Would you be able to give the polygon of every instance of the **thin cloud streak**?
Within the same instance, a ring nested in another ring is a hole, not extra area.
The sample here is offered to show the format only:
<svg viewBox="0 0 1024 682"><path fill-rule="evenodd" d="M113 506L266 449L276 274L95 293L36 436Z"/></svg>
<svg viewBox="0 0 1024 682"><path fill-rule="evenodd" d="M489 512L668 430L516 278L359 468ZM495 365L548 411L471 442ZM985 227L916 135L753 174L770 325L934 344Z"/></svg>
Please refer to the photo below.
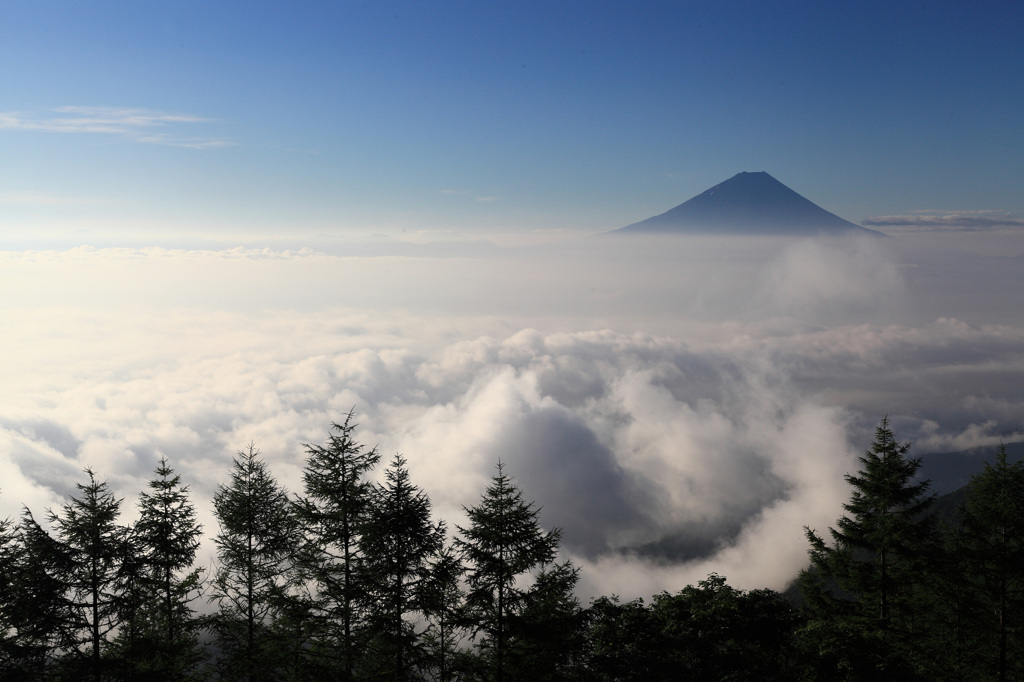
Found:
<svg viewBox="0 0 1024 682"><path fill-rule="evenodd" d="M46 193L8 193L6 194L0 194L0 204L9 205L86 205L106 203L106 201L101 199L86 198L66 196Z"/></svg>
<svg viewBox="0 0 1024 682"><path fill-rule="evenodd" d="M922 210L908 213L873 217L862 221L864 226L907 228L918 230L975 231L1005 228L1024 228L1024 220L1006 211L992 210L958 211Z"/></svg>
<svg viewBox="0 0 1024 682"><path fill-rule="evenodd" d="M152 132L156 129L183 124L209 123L212 119L190 115L135 108L75 106L64 106L51 110L61 116L49 117L25 115L19 112L0 112L0 129L33 132L107 134L121 136L142 143L203 149L232 146L230 141L184 136L163 132Z"/></svg>

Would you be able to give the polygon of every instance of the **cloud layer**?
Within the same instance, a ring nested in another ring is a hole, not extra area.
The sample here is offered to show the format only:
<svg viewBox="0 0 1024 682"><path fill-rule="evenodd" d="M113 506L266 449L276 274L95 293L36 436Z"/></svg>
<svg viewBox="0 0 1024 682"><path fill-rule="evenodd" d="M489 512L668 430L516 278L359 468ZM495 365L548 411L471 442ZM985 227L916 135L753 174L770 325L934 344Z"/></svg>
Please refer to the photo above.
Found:
<svg viewBox="0 0 1024 682"><path fill-rule="evenodd" d="M1 379L9 390L0 404L0 515L16 515L22 503L38 512L61 503L89 464L124 496L129 511L161 455L193 486L210 537L217 531L209 503L235 452L254 441L286 487L299 490L305 443L322 442L331 422L356 407L360 441L407 456L414 480L428 491L438 513L457 525L479 497L499 458L542 508L543 523L563 528L563 551L584 565L584 592L642 596L679 588L716 570L741 587L784 587L806 559L803 525L821 529L834 522L848 493L843 479L886 412L920 455L1024 437L1024 322L1015 306L1022 278L993 277L988 259L959 257L974 284L965 291L938 258L909 260L920 248L880 250L876 241L691 241L608 251L589 245L468 257L346 257L317 251L116 249L0 253L0 285L11 294L3 306Z"/></svg>
<svg viewBox="0 0 1024 682"><path fill-rule="evenodd" d="M922 210L908 213L873 217L863 221L864 226L881 227L890 227L919 230L968 230L1017 229L1024 228L1024 220L1006 211L994 210L958 211Z"/></svg>

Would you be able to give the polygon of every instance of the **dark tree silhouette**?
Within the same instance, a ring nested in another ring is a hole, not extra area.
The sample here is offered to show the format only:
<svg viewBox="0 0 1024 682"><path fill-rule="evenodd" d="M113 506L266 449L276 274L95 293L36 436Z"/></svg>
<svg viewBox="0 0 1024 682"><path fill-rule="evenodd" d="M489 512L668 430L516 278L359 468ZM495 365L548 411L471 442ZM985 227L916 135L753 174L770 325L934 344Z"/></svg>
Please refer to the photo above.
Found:
<svg viewBox="0 0 1024 682"><path fill-rule="evenodd" d="M514 679L535 681L574 680L590 679L586 669L587 614L582 610L574 592L579 579L579 570L569 561L545 565L539 572L533 585L525 594L521 613L510 622L509 669Z"/></svg>
<svg viewBox="0 0 1024 682"><path fill-rule="evenodd" d="M528 590L517 582L519 577L552 562L555 557L560 537L560 530L542 531L538 520L539 511L533 503L524 501L522 491L505 472L503 464L498 462L497 469L478 506L464 509L470 519L468 528L458 527L461 537L457 542L468 564L468 588L467 602L477 635L483 634L479 647L492 670L492 679L503 682L505 675L510 620L522 612Z"/></svg>
<svg viewBox="0 0 1024 682"><path fill-rule="evenodd" d="M180 478L162 458L149 485L150 493L142 492L138 506L140 517L135 526L135 537L144 559L143 576L146 600L143 611L146 633L154 644L152 653L155 657L146 664L154 678L170 680L183 679L197 663L198 624L190 604L198 598L202 580L202 569L192 569L203 531L197 520L195 509L189 498L189 488L181 484Z"/></svg>
<svg viewBox="0 0 1024 682"><path fill-rule="evenodd" d="M48 512L48 519L56 531L63 570L58 573L65 584L69 620L66 629L75 645L72 653L81 653L89 676L100 681L104 671L103 651L110 636L120 624L120 606L119 573L126 549L128 529L117 524L121 502L109 491L107 483L97 481L92 470L86 467L89 483L77 485L81 497L74 497L61 509L62 513Z"/></svg>
<svg viewBox="0 0 1024 682"><path fill-rule="evenodd" d="M1024 462L1008 463L1005 446L1000 445L994 463L986 463L984 470L973 478L967 499L961 511L963 533L960 548L963 554L963 568L970 581L974 607L969 615L971 626L975 634L975 646L982 649L984 665L973 673L977 678L989 678L999 680L1020 679L1024 670L1022 659L1024 652L1024 544Z"/></svg>
<svg viewBox="0 0 1024 682"><path fill-rule="evenodd" d="M846 512L829 531L833 541L830 546L814 530L806 529L813 570L802 573L802 588L815 617L810 630L831 640L819 646L833 650L834 665L844 669L871 665L877 677L905 677L911 674L923 674L927 666L920 651L927 638L924 629L926 622L922 608L929 585L929 571L936 552L937 529L934 517L928 514L935 497L928 494L929 481L915 481L921 460L906 458L911 444L897 442L886 418L881 421L870 449L860 459L862 470L845 478L853 488L850 501L843 505ZM840 591L827 589L828 579L834 580ZM843 645L850 645L850 655L843 654ZM876 658L869 664L866 651Z"/></svg>
<svg viewBox="0 0 1024 682"><path fill-rule="evenodd" d="M420 598L421 606L428 624L424 636L428 672L439 682L450 682L463 656L459 649L465 633L466 622L465 595L461 587L461 581L465 571L461 558L450 544L443 548L431 561L428 578L422 585Z"/></svg>
<svg viewBox="0 0 1024 682"><path fill-rule="evenodd" d="M423 611L422 592L429 577L430 562L440 552L444 538L444 526L431 521L429 499L423 491L411 483L405 459L397 453L385 473L385 482L377 487L364 525L360 544L365 557L365 583L370 604L371 643L379 663L375 675L397 680L410 680L410 671L414 663L419 663L420 634L406 615Z"/></svg>
<svg viewBox="0 0 1024 682"><path fill-rule="evenodd" d="M238 677L249 681L275 679L277 644L273 635L274 621L283 606L296 530L287 494L269 472L253 444L245 452L240 451L234 461L230 484L219 486L213 504L221 528L215 540L219 562L212 583L212 598L220 608L213 621L222 655L221 667L226 677Z"/></svg>
<svg viewBox="0 0 1024 682"><path fill-rule="evenodd" d="M360 577L363 556L359 544L373 486L364 478L380 459L376 449L367 450L354 439L353 411L349 411L343 423L334 423L326 446L306 444L307 460L303 476L305 496L296 502L297 515L303 527L304 539L301 555L302 578L314 588L308 609L316 623L318 641L315 650L322 657L336 661L334 668L339 679L352 680L360 652L360 636L363 624L362 604L365 594Z"/></svg>

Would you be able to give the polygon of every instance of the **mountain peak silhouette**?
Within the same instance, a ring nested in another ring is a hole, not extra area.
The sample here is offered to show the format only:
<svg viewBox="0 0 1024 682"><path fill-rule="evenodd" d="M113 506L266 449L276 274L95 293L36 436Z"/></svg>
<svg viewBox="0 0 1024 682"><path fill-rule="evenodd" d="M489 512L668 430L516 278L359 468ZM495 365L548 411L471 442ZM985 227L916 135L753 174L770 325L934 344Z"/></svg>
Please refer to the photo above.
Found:
<svg viewBox="0 0 1024 682"><path fill-rule="evenodd" d="M741 172L664 213L616 230L613 233L706 234L833 235L858 233L885 236L880 233L849 222L815 204L777 180L765 171L757 172Z"/></svg>

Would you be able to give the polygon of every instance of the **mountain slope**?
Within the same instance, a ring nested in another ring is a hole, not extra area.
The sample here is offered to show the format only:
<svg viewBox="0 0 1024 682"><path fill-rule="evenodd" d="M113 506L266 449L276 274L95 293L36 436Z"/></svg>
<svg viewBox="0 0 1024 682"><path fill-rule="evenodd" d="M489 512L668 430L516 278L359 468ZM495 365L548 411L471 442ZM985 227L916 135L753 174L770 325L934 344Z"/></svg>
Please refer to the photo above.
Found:
<svg viewBox="0 0 1024 682"><path fill-rule="evenodd" d="M819 235L864 234L885 236L878 232L861 227L823 209L783 184L766 172L742 172L664 213L614 231L613 233L710 234L754 234Z"/></svg>

